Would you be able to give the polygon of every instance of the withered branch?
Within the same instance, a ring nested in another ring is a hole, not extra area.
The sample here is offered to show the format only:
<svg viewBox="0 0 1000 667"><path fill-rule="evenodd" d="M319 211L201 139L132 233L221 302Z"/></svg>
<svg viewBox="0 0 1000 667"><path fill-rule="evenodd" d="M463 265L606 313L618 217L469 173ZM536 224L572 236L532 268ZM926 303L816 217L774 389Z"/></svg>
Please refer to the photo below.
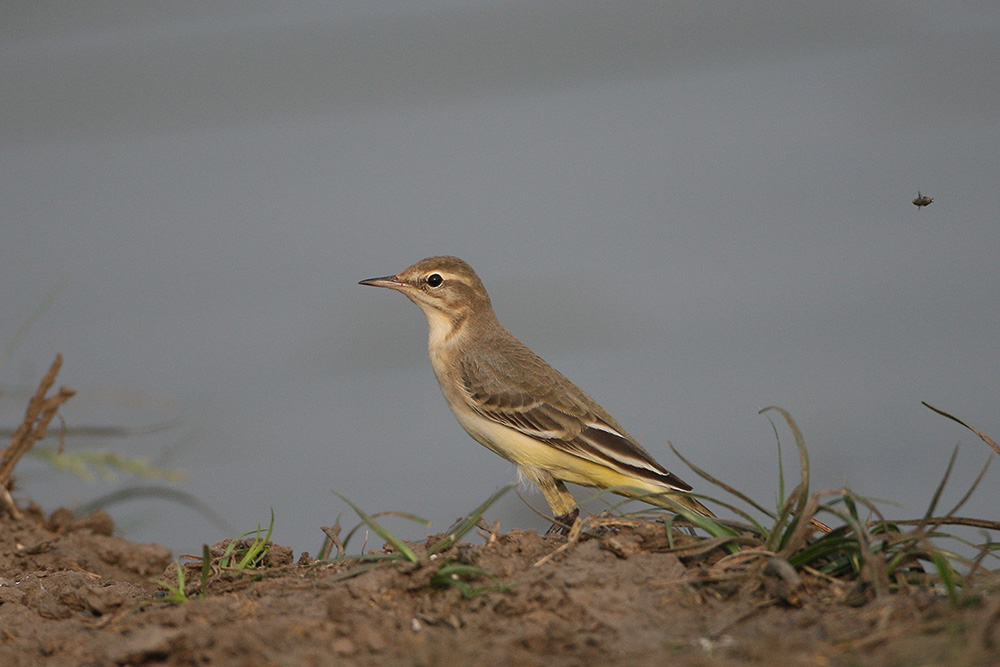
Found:
<svg viewBox="0 0 1000 667"><path fill-rule="evenodd" d="M20 513L9 491L12 473L21 457L39 440L44 438L49 424L57 412L59 407L77 392L73 389L63 386L52 396L46 397L54 382L62 363L62 354L57 354L56 358L29 402L22 423L13 433L9 444L0 454L0 503L8 508L13 516L20 518Z"/></svg>

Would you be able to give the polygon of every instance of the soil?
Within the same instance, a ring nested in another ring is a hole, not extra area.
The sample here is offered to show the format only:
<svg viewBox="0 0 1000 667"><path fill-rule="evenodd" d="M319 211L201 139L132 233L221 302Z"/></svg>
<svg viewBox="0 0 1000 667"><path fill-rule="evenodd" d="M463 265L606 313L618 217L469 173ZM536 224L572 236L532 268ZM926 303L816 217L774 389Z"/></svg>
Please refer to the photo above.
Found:
<svg viewBox="0 0 1000 667"><path fill-rule="evenodd" d="M412 545L421 562L347 560L320 562L275 544L262 567L250 572L212 571L204 597L199 597L200 567L192 563L185 571L190 600L177 605L164 600L165 589L154 580L177 581L169 551L160 545L132 543L114 536L112 520L102 512L80 519L61 509L47 517L33 505L17 520L4 511L0 519L0 665L578 665L582 664L687 665L785 664L790 665L1000 665L1000 583L988 576L977 579L976 590L957 606L931 585L876 596L858 582L829 581L765 564L769 559L750 556L740 568L722 567L721 554L681 558L667 551L662 525L614 526L567 545L567 538L516 530L467 536L478 544L459 543L432 559L426 557L428 543ZM496 578L457 571L461 586L442 584L434 576L443 567L475 566Z"/></svg>

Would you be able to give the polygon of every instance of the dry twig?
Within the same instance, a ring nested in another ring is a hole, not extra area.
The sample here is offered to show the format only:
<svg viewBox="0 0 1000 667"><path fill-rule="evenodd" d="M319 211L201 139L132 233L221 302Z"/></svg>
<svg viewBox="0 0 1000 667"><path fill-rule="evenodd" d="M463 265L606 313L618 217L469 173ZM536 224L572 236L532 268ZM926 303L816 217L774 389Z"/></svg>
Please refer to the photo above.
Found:
<svg viewBox="0 0 1000 667"><path fill-rule="evenodd" d="M58 353L49 370L42 380L36 392L29 401L22 424L12 434L10 443L0 454L0 503L6 506L15 518L20 518L21 514L10 494L9 488L13 471L21 457L39 440L44 438L49 424L62 404L75 394L75 390L62 386L55 395L46 397L54 382L62 363L62 355Z"/></svg>
<svg viewBox="0 0 1000 667"><path fill-rule="evenodd" d="M335 546L337 550L337 557L342 558L346 555L346 550L339 536L341 529L338 518L338 522L332 527L321 526L321 529L326 536L316 560L328 560L333 547Z"/></svg>

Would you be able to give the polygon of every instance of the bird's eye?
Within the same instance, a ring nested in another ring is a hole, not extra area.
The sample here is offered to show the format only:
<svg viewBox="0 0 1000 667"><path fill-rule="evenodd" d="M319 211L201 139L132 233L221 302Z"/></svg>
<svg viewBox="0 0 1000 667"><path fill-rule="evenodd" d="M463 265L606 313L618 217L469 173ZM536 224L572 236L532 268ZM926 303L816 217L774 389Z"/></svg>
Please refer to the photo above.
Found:
<svg viewBox="0 0 1000 667"><path fill-rule="evenodd" d="M444 281L443 277L437 273L433 273L426 277L426 282L430 287L435 288L441 285Z"/></svg>

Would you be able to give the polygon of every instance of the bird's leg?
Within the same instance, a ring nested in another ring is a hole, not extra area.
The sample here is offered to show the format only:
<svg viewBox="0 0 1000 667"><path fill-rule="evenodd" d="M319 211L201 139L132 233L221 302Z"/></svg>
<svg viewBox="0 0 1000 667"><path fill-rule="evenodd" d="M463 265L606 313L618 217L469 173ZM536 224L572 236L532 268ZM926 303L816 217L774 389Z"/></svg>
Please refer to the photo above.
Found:
<svg viewBox="0 0 1000 667"><path fill-rule="evenodd" d="M546 534L558 533L567 534L579 515L579 510L573 497L569 492L564 482L557 480L548 472L540 469L524 469L525 473L541 490L554 516L554 522Z"/></svg>

